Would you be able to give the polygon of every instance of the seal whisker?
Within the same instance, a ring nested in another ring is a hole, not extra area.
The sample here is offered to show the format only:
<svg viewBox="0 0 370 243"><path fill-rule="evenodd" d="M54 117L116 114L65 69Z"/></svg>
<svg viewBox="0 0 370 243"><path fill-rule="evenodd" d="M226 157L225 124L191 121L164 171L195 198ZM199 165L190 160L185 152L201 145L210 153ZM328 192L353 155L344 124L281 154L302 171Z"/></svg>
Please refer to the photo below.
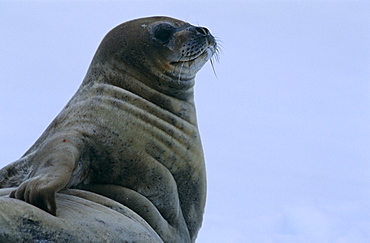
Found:
<svg viewBox="0 0 370 243"><path fill-rule="evenodd" d="M215 69L214 64L212 59L210 59L211 66L214 74L217 79L218 79L218 77Z"/></svg>
<svg viewBox="0 0 370 243"><path fill-rule="evenodd" d="M217 37L215 37L215 41L216 39L215 44L216 42L215 47L215 52L213 57L214 57L217 62L219 62L219 58L221 52L222 54L223 47L222 43L224 43Z"/></svg>
<svg viewBox="0 0 370 243"><path fill-rule="evenodd" d="M188 74L191 75L191 69L189 67L188 72ZM188 62L190 63L192 60L192 58L190 56ZM189 65L190 67L190 64Z"/></svg>
<svg viewBox="0 0 370 243"><path fill-rule="evenodd" d="M178 75L178 82L182 81L181 80L181 76L182 70L185 64L183 61L180 66L180 69ZM180 62L180 59L179 60Z"/></svg>

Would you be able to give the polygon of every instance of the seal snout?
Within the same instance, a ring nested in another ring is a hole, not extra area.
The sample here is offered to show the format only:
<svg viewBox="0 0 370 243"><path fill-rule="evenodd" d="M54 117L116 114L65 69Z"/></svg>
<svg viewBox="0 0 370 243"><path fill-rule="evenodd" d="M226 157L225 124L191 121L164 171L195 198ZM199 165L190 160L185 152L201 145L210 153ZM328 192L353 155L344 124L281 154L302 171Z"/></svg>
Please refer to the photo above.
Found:
<svg viewBox="0 0 370 243"><path fill-rule="evenodd" d="M188 28L188 31L190 31L197 36L201 38L206 38L208 40L209 44L214 45L215 43L215 39L210 32L206 27L194 26L192 26Z"/></svg>
<svg viewBox="0 0 370 243"><path fill-rule="evenodd" d="M178 34L185 36L183 44L180 48L181 52L181 58L176 62L183 61L187 62L192 61L196 59L206 52L210 48L215 50L216 44L215 39L207 28L194 26L189 26L183 32L179 31Z"/></svg>

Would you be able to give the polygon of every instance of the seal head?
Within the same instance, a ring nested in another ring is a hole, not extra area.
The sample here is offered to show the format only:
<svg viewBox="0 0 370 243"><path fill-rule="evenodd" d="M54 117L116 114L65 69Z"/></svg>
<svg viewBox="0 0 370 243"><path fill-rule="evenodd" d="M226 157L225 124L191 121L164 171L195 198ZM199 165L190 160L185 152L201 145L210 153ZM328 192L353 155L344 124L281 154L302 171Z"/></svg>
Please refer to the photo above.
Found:
<svg viewBox="0 0 370 243"><path fill-rule="evenodd" d="M98 63L109 63L116 68L124 72L129 71L132 75L145 82L145 84L157 90L162 93L176 97L186 99L192 92L191 88L194 86L194 79L196 74L213 55L217 49L216 41L207 28L193 26L188 23L175 19L164 17L151 17L130 21L113 29L103 40L98 50L91 66L93 67Z"/></svg>

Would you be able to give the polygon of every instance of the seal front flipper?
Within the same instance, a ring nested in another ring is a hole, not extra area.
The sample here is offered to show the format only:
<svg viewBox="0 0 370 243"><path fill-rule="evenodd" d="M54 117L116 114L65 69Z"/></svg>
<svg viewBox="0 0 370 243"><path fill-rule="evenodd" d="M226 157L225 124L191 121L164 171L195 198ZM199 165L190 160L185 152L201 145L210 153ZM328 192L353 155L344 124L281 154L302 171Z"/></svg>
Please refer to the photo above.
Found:
<svg viewBox="0 0 370 243"><path fill-rule="evenodd" d="M56 205L55 196L57 192L66 187L69 182L74 169L80 155L76 141L78 141L78 137L65 133L63 134L55 135L45 140L35 152L33 157L29 159L29 166L33 167L28 177L21 183L17 189L11 192L10 197L22 200L38 207L48 212L53 215L56 215Z"/></svg>

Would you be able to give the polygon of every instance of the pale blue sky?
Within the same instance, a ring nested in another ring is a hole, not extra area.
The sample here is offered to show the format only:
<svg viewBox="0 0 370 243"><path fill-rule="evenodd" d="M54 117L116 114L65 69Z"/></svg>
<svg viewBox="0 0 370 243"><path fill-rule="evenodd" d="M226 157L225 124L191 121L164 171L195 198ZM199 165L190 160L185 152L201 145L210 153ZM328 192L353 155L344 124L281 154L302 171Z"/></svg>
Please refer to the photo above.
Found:
<svg viewBox="0 0 370 243"><path fill-rule="evenodd" d="M134 18L156 15L171 16L207 27L222 43L220 62L215 64L217 78L209 64L202 69L196 79L196 100L198 117L206 158L208 177L208 196L204 224L200 232L198 242L301 242L367 242L370 237L370 2L366 1L115 1L4 1L0 1L0 135L0 168L17 159L30 147L76 91L82 80L98 45L106 33L116 25Z"/></svg>

